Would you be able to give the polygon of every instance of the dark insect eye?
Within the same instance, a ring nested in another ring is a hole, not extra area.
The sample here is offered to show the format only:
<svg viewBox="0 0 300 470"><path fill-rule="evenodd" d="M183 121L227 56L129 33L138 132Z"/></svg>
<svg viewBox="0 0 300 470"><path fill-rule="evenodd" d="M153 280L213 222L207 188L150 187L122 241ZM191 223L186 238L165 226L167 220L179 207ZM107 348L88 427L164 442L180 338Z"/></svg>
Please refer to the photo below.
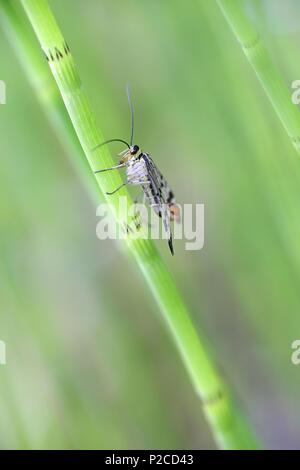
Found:
<svg viewBox="0 0 300 470"><path fill-rule="evenodd" d="M134 155L139 151L139 146L137 145L133 145L132 147L131 145L130 152L133 156Z"/></svg>

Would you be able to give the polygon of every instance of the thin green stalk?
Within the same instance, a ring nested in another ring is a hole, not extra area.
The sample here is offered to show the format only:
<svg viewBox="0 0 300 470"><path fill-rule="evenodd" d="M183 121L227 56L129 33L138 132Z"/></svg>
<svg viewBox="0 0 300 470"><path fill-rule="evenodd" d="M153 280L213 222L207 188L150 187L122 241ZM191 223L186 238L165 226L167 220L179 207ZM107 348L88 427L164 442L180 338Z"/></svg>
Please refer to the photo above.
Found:
<svg viewBox="0 0 300 470"><path fill-rule="evenodd" d="M248 60L252 66L283 125L298 153L300 153L300 112L296 105L292 103L291 92L284 82L279 71L272 61L268 52L262 43L260 36L250 19L245 13L242 0L217 0L217 2L241 46Z"/></svg>
<svg viewBox="0 0 300 470"><path fill-rule="evenodd" d="M40 49L33 43L34 35L30 27L24 20L24 16L14 1L10 0L0 0L0 24L7 38L11 44L26 74L31 85L35 91L37 97L49 120L69 154L73 155L72 162L76 167L84 182L85 186L95 201L98 201L101 194L98 186L92 174L88 171L88 164L65 107L54 79L49 73L48 67L45 62L41 60Z"/></svg>
<svg viewBox="0 0 300 470"><path fill-rule="evenodd" d="M149 240L143 239L141 233L136 230L128 233L125 240L130 252L134 257L148 284L172 333L178 348L198 394L202 400L204 411L211 426L212 431L219 446L226 449L243 449L256 448L255 440L247 424L233 405L227 390L209 357L190 319L189 313L179 293L169 272L160 257L153 243ZM23 6L28 16L49 64L52 73L55 79L75 130L90 166L91 170L110 166L115 163L112 159L107 147L102 147L95 151L91 151L95 146L104 140L102 134L97 127L87 99L82 87L73 58L67 45L49 8L46 0L22 0ZM121 180L118 172L107 172L95 177L103 195L111 206L113 212L120 224L128 221L128 214L124 211L118 214L118 194L107 199L106 191L121 184ZM130 198L125 187L119 194L125 195L130 205Z"/></svg>

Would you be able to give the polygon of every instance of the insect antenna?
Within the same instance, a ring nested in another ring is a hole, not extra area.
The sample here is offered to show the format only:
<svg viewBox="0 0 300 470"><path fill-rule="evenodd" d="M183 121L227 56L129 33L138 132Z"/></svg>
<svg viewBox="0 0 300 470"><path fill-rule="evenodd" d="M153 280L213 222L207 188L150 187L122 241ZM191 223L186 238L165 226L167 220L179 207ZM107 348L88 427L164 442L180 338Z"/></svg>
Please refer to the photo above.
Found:
<svg viewBox="0 0 300 470"><path fill-rule="evenodd" d="M130 109L131 119L131 129L130 144L124 140L116 138L117 139L110 139L104 142L103 142L92 149L92 151L93 151L100 147L110 143L113 142L120 142L127 146L128 149L130 150L133 143L134 131L134 111L130 93L129 87L128 83L126 87L126 92L129 105Z"/></svg>
<svg viewBox="0 0 300 470"><path fill-rule="evenodd" d="M126 92L129 105L131 117L131 130L130 143L131 147L133 145L134 129L134 112L133 105L130 92L129 86L127 83L126 88Z"/></svg>
<svg viewBox="0 0 300 470"><path fill-rule="evenodd" d="M112 142L120 142L127 146L130 151L130 146L125 140L119 139L111 139L109 140L108 140L98 145L91 150L93 151L102 146Z"/></svg>

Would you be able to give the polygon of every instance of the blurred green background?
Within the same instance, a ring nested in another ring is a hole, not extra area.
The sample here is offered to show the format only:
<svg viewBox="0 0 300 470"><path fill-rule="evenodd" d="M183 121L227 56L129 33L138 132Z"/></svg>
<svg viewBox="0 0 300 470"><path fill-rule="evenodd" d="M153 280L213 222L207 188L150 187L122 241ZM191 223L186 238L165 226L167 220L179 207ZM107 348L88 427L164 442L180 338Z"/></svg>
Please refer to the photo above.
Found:
<svg viewBox="0 0 300 470"><path fill-rule="evenodd" d="M86 90L105 136L128 138L130 123L124 85L130 83L136 114L136 142L150 152L173 187L179 203L201 202L205 204L205 245L202 251L185 251L183 242L175 241L176 256L172 259L164 242L157 243L193 313L194 324L209 337L209 347L221 371L237 397L238 402L265 448L300 448L300 366L291 365L292 341L300 338L299 281L300 277L299 220L300 192L300 162L245 57L214 1L201 0L197 2L129 0L50 0L51 5L76 60ZM4 34L0 31L1 79L7 83L7 104L0 107L0 215L1 219L0 242L0 339L7 343L7 366L0 366L0 448L172 448L215 448L210 431L202 415L201 407L153 300L137 270L112 241L98 241L95 234L97 220L95 206L39 104ZM296 1L248 1L244 1L246 14L253 19L288 86L299 77L299 6Z"/></svg>

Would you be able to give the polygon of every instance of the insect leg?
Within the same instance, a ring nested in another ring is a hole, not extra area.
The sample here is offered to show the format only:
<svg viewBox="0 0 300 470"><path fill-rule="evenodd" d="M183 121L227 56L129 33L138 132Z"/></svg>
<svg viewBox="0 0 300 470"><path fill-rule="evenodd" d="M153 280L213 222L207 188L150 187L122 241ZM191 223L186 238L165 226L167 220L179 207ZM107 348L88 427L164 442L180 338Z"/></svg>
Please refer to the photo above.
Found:
<svg viewBox="0 0 300 470"><path fill-rule="evenodd" d="M137 185L151 184L151 181L147 180L149 181L139 180L130 180L132 181L128 182L128 184Z"/></svg>
<svg viewBox="0 0 300 470"><path fill-rule="evenodd" d="M137 204L141 198L142 196L142 201L139 202L142 202L144 205L145 201L145 194L142 190L134 200L134 204Z"/></svg>
<svg viewBox="0 0 300 470"><path fill-rule="evenodd" d="M119 169L125 166L125 164L123 163L112 167L99 170L94 171L94 173L98 173L112 170L117 169Z"/></svg>
<svg viewBox="0 0 300 470"><path fill-rule="evenodd" d="M137 210L136 205L137 205L139 201L139 199L141 204L145 205L146 199L146 195L144 191L141 191L138 195L134 200L134 219L140 219L139 226L141 221L142 222L145 223L145 221L142 216L140 212L140 211ZM148 223L150 222L147 222L148 228L151 228L151 224Z"/></svg>
<svg viewBox="0 0 300 470"><path fill-rule="evenodd" d="M115 189L114 191L110 192L106 192L107 195L112 195L114 194L123 187L127 185L129 183L126 183L128 182L124 183Z"/></svg>
<svg viewBox="0 0 300 470"><path fill-rule="evenodd" d="M151 182L144 182L143 180L142 184L140 181L131 181L130 183L128 182L124 183L115 189L114 191L110 192L106 192L107 195L112 195L118 191L120 189L125 186L129 184L138 185L150 183ZM118 168L116 167L111 168L113 169ZM98 170L101 171L106 171L104 170ZM123 164L122 166L124 166ZM117 166L119 167L121 166Z"/></svg>

